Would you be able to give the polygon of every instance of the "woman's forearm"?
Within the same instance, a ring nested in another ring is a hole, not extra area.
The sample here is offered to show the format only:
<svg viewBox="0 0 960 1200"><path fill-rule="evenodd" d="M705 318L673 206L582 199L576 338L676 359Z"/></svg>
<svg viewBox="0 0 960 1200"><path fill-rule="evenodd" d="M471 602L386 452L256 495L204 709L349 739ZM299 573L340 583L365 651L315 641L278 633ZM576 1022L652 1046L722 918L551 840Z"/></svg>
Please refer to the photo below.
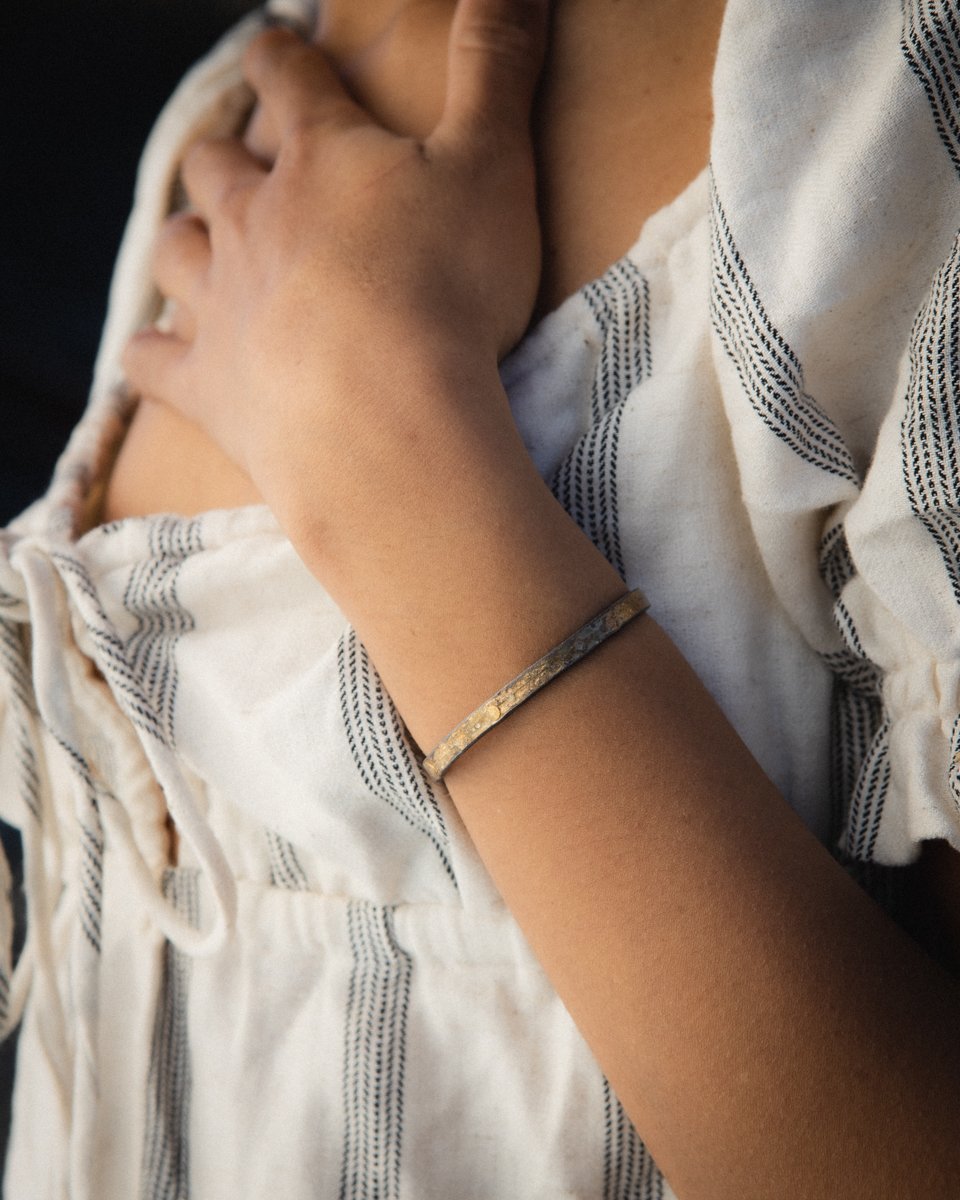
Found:
<svg viewBox="0 0 960 1200"><path fill-rule="evenodd" d="M182 335L148 331L132 343L126 359L131 385L194 419L254 481L307 563L356 627L415 738L425 750L495 690L624 591L624 583L551 496L520 444L496 371L497 356L522 333L536 292L538 246L528 119L546 7L542 0L461 0L451 41L451 78L459 80L435 133L423 145L389 136L351 103L318 52L274 33L255 44L247 70L279 139L272 168L235 143L203 144L186 158L185 181L198 215L168 230L157 265L166 290L189 317ZM654 619L643 617L557 680L463 756L448 775L449 790L488 868L630 1113L683 1200L947 1197L960 1179L960 1050L956 1028L957 988L858 891L777 794Z"/></svg>
<svg viewBox="0 0 960 1200"><path fill-rule="evenodd" d="M489 870L644 1138L683 1200L776 1197L924 1197L948 1195L960 1172L960 1039L955 1028L959 989L856 888L779 796L653 616L633 623L517 711L460 759L446 776L450 793ZM366 643L413 734L426 749L464 714L623 590L623 584L532 473L511 462L510 440L469 445L463 427L463 454L443 452L441 433L416 482L418 530L406 530L401 512L381 514L366 568L360 546L339 569L322 540L311 546L308 502L298 523L301 554L336 593ZM490 398L467 407L491 413L501 401L492 384ZM436 411L463 412L463 404L445 407L434 391Z"/></svg>

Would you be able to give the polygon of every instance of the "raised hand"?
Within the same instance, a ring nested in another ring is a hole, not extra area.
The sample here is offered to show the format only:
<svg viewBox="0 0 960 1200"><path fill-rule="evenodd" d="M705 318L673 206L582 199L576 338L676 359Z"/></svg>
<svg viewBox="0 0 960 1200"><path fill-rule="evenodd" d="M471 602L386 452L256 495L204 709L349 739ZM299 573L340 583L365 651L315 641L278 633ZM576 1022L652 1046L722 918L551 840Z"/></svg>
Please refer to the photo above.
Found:
<svg viewBox="0 0 960 1200"><path fill-rule="evenodd" d="M529 117L546 36L547 0L461 0L451 31L447 94L440 122L424 141L384 131L347 93L321 50L280 29L263 34L250 46L244 69L278 144L275 161L265 164L236 139L196 143L181 169L192 212L171 217L160 236L154 261L158 286L176 305L171 331L146 330L132 340L124 361L131 387L174 407L201 425L246 472L282 516L305 486L331 485L329 502L343 502L336 484L345 442L366 443L382 467L383 451L372 434L417 415L392 411L389 381L405 402L433 376L486 376L525 330L535 300L540 259ZM355 459L351 484L362 487Z"/></svg>
<svg viewBox="0 0 960 1200"><path fill-rule="evenodd" d="M157 281L181 310L171 333L141 333L126 356L131 384L192 417L246 470L365 643L414 738L427 749L501 685L622 593L625 584L551 497L523 451L497 376L497 357L522 334L534 302L539 258L528 114L544 40L546 0L459 0L450 46L450 81L440 123L423 142L386 133L350 99L319 52L280 32L263 36L252 47L246 69L276 139L277 159L268 166L236 141L199 144L183 166L194 213L169 223L157 251ZM634 1121L680 1196L699 1197L952 1196L960 1174L960 1040L956 1036L957 989L869 903L784 803L661 629L646 619L632 624L460 758L444 780L481 857Z"/></svg>

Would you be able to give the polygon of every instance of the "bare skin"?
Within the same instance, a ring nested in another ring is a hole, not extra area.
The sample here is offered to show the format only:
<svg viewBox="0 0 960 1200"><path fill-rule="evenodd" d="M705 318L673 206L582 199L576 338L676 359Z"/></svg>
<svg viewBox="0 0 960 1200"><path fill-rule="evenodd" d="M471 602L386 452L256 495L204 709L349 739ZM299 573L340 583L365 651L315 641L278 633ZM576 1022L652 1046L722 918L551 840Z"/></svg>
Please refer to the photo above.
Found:
<svg viewBox="0 0 960 1200"><path fill-rule="evenodd" d="M707 163L711 114L710 81L723 7L722 0L683 0L682 21L676 21L678 3L621 4L611 0L570 0L559 7L536 115L539 179L544 255L537 313L547 312L583 284L598 276L634 243L644 220L678 194ZM363 5L328 0L319 37L357 96L388 128L424 136L438 120L444 97L447 43L453 8L452 0L371 0ZM170 409L144 406L138 413L113 471L102 514L105 520L164 511L190 515L211 508L256 503L260 496L249 480L198 427ZM269 160L276 143L261 117L253 118L246 144Z"/></svg>
<svg viewBox="0 0 960 1200"><path fill-rule="evenodd" d="M547 14L540 0L460 0L451 41L452 61L440 119L422 145L386 134L349 100L321 55L281 32L257 40L246 61L277 156L271 169L236 142L198 145L188 156L183 175L197 215L170 223L157 256L157 282L182 310L173 334L146 331L131 342L126 361L131 384L200 425L268 501L304 560L360 633L416 741L427 748L494 689L622 591L622 582L545 489L519 442L497 374L497 359L523 332L537 303L540 257L527 117ZM501 891L681 1200L924 1200L954 1194L960 1175L960 988L859 893L776 793L662 630L644 618L553 685L462 758L448 775L449 792Z"/></svg>

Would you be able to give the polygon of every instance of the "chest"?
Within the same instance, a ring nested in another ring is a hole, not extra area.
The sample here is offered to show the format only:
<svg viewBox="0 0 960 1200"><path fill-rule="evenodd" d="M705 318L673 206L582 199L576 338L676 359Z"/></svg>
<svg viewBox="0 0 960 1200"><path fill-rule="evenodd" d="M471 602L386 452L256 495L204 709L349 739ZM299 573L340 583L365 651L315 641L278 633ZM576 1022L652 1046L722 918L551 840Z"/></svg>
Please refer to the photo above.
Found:
<svg viewBox="0 0 960 1200"><path fill-rule="evenodd" d="M639 14L618 4L568 5L555 24L533 125L538 168L543 247L542 281L534 316L536 320L618 260L635 241L645 220L679 193L707 162L711 122L710 84L723 3L713 0L699 6L679 38L675 16L667 25L655 3ZM108 520L160 511L191 515L206 509L238 506L258 499L250 483L198 429L170 410L141 405L115 463L106 494L103 517ZM328 50L341 66L350 89L386 127L424 137L435 124L444 100L449 8L437 3L407 7L374 41L358 46L331 29ZM275 135L256 111L245 135L249 145L269 160Z"/></svg>

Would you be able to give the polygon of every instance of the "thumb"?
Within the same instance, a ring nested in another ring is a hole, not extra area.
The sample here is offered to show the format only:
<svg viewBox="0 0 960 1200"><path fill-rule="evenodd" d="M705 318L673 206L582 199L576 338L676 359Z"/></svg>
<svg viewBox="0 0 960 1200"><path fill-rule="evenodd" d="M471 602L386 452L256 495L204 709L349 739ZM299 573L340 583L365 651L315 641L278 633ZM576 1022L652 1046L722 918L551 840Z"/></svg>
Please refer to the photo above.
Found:
<svg viewBox="0 0 960 1200"><path fill-rule="evenodd" d="M458 141L492 138L499 144L529 140L531 105L545 56L550 0L458 0L450 35L446 99L437 134Z"/></svg>

